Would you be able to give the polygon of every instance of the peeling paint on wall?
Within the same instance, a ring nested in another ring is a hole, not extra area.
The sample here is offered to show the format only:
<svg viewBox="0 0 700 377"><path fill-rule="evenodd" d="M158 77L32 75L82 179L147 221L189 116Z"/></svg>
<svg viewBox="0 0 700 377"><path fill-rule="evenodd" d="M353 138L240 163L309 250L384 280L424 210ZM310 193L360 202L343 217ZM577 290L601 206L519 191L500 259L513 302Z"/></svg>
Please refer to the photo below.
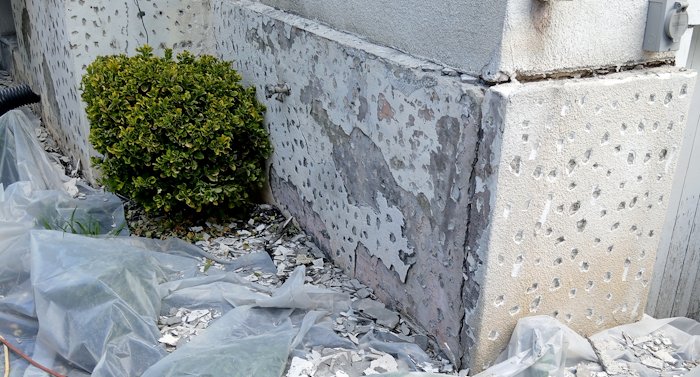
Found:
<svg viewBox="0 0 700 377"><path fill-rule="evenodd" d="M258 87L260 97L268 105L267 120L275 149L272 159L271 184L275 199L299 220L333 259L348 272L371 284L385 301L412 316L452 349L459 350L459 330L463 315L460 305L467 217L468 185L475 153L482 89L441 74L442 67L364 41L260 4L244 1L230 1L215 7L217 51L222 58L232 60L249 83ZM292 91L282 102L262 97L264 85L286 83Z"/></svg>

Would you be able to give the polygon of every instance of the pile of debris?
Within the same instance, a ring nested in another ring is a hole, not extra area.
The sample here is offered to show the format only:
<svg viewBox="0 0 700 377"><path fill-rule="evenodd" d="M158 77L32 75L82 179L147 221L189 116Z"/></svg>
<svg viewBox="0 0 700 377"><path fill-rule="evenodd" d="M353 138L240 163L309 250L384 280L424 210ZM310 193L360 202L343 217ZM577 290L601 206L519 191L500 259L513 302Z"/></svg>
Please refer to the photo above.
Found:
<svg viewBox="0 0 700 377"><path fill-rule="evenodd" d="M672 340L662 331L656 331L650 334L633 338L622 331L623 342L610 339L599 341L589 340L599 360L599 364L590 363L578 365L577 376L605 377L612 376L642 376L637 365L641 364L660 376L668 377L675 376L684 376L700 364L700 360L685 360L681 357L675 356L680 353L679 347L673 344ZM610 355L626 355L615 358Z"/></svg>
<svg viewBox="0 0 700 377"><path fill-rule="evenodd" d="M286 218L271 205L261 204L253 212L248 220L235 221L222 225L209 222L188 229L196 245L213 257L202 257L198 267L203 273L213 270L225 270L228 263L249 257L258 253L266 253L272 257L274 268L257 265L241 267L233 270L248 281L267 287L279 288L297 267L304 266L307 272L305 282L321 288L332 289L350 296L352 303L350 310L340 312L333 325L333 331L349 341L358 349L325 348L315 349L305 355L297 355L292 360L286 376L359 376L386 372L415 371L454 373L453 363L441 356L427 336L399 314L378 301L372 289L345 274L328 260L323 253L298 227L292 218ZM171 309L170 315L160 317L159 324L162 336L159 340L171 353L208 327L211 322L222 314L212 309L189 311L185 308ZM408 365L395 357L396 353L383 352L371 347L361 348L362 340L373 338L380 334L383 340L392 342L403 347L412 346L420 362L413 361Z"/></svg>
<svg viewBox="0 0 700 377"><path fill-rule="evenodd" d="M192 310L185 308L172 308L169 316L160 316L158 323L162 336L158 341L165 345L167 351L170 352L176 351L177 347L189 342L192 337L199 335L200 332L208 327L211 321L221 317L222 313L215 310Z"/></svg>

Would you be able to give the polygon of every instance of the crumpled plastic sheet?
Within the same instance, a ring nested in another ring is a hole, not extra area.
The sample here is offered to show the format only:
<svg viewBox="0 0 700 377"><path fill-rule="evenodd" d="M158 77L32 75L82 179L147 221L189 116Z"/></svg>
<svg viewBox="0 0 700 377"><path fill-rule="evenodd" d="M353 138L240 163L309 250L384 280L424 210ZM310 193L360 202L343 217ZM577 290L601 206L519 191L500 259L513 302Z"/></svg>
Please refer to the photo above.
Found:
<svg viewBox="0 0 700 377"><path fill-rule="evenodd" d="M580 363L600 363L588 340L551 316L531 316L519 320L507 347L501 354L494 365L474 377L511 377L572 376ZM682 360L695 361L700 360L700 322L687 318L655 319L646 315L641 321L602 331L590 337L594 342L613 341L621 345L625 343L623 333L633 339L642 337L659 331L670 340L677 351L673 354ZM608 347L603 350L611 360L625 361L628 368L642 377L660 377L659 372L641 364L631 352L623 347ZM427 373L400 373L383 374L382 377L437 377L446 375ZM688 377L700 377L700 367L696 367L684 376ZM671 372L668 376L677 376L679 372ZM600 372L603 368L591 371Z"/></svg>
<svg viewBox="0 0 700 377"><path fill-rule="evenodd" d="M67 376L281 376L291 355L299 355L314 346L356 348L353 343L337 335L332 329L336 314L351 308L348 294L304 284L305 269L299 266L280 288L274 289L250 282L233 272L241 267L277 272L268 253L253 253L232 261L220 260L193 245L177 239L164 241L129 237L121 201L114 195L79 185L83 198L76 199L65 190L68 179L49 159L34 138L37 121L29 112L12 111L0 117L0 306L0 334L39 363ZM161 335L157 326L158 317L180 307L214 309L224 314L190 342L169 355L158 341ZM12 377L45 377L44 373L12 353L10 364ZM425 353L394 345L395 356L420 360L427 357ZM223 269L209 269L206 273L199 271L202 257L222 263ZM375 336L367 340L373 347L391 349Z"/></svg>
<svg viewBox="0 0 700 377"><path fill-rule="evenodd" d="M570 376L579 364L586 362L599 363L599 360L588 340L575 332L554 318L547 316L534 316L521 319L517 324L507 348L499 357L495 365L476 375L477 377L498 376L510 377L551 376ZM675 354L683 360L694 361L700 359L700 323L691 319L685 318L655 319L646 315L641 321L599 332L590 338L595 342L612 341L621 345L625 343L623 333L632 338L638 338L659 331L669 338L678 350ZM606 347L603 351L613 360L625 361L630 370L644 377L659 376L659 372L641 364L631 352L623 347ZM698 374L700 371L695 368L688 375Z"/></svg>
<svg viewBox="0 0 700 377"><path fill-rule="evenodd" d="M420 347L414 343L405 342L393 334L389 333L373 330L363 335L359 340L359 347L365 349L373 348L373 349L390 354L394 356L411 370L417 370L418 366L431 363L431 359L427 355L422 352Z"/></svg>
<svg viewBox="0 0 700 377"><path fill-rule="evenodd" d="M6 187L15 182L23 181L32 182L38 190L52 190L61 189L64 183L59 166L51 162L36 138L36 131L39 127L39 121L28 109L22 110L13 110L0 117L0 182Z"/></svg>
<svg viewBox="0 0 700 377"><path fill-rule="evenodd" d="M89 186L71 179L65 175L59 163L51 160L35 137L40 121L27 109L9 111L0 118L0 187L7 189L0 195L3 202L0 217L15 222L31 222L45 229L59 229L70 233L128 235L121 200L113 194L94 189ZM82 199L76 199L65 190L72 184L75 194L81 193L86 196Z"/></svg>

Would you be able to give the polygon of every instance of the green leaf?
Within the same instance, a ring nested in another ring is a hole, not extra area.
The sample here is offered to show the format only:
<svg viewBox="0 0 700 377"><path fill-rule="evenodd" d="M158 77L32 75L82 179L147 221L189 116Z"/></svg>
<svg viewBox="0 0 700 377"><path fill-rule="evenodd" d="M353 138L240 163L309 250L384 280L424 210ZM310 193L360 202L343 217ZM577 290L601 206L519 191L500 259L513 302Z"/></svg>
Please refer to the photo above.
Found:
<svg viewBox="0 0 700 377"><path fill-rule="evenodd" d="M245 205L250 191L258 189L265 174L265 162L272 150L263 122L265 107L256 100L254 87L246 88L240 84L241 77L229 63L207 55L198 57L186 51L173 58L173 50L165 49L161 59L150 46L138 47L136 56L119 55L98 57L87 69L80 85L82 98L86 104L86 113L91 124L90 142L103 157L93 159L94 166L101 170L103 183L110 189L136 199L150 212L205 212L219 207L230 208Z"/></svg>

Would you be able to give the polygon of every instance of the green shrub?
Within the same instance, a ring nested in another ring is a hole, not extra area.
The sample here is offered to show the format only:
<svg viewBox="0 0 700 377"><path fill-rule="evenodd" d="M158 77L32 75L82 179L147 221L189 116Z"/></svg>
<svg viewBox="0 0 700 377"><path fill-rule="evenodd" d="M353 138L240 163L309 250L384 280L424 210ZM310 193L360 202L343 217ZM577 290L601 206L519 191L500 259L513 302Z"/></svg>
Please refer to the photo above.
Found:
<svg viewBox="0 0 700 377"><path fill-rule="evenodd" d="M87 115L91 125L90 141L102 157L92 159L102 176L101 181L106 187L139 203L149 212L175 212L208 211L215 208L238 208L249 202L249 194L263 185L265 160L271 154L271 146L263 123L264 107L256 100L254 87L246 88L240 83L241 77L230 65L211 56L196 57L186 51L173 59L171 50L166 50L165 58L154 56L152 48L144 45L133 58L123 55L99 57L87 67L87 72L82 79L82 98L87 105Z"/></svg>

